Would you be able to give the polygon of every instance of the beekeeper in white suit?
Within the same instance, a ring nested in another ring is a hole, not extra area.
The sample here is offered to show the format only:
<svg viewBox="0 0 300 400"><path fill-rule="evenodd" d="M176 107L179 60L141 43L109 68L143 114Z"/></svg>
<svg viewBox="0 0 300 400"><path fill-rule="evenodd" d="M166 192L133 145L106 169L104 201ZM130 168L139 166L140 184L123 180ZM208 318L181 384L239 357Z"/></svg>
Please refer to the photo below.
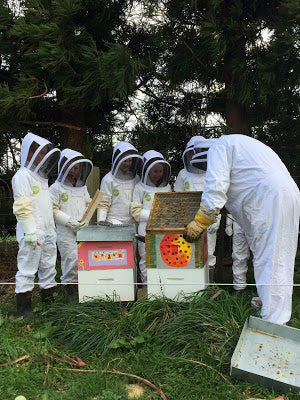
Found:
<svg viewBox="0 0 300 400"><path fill-rule="evenodd" d="M259 296L262 302L261 316L265 320L276 323L283 324L289 321L291 314L294 264L297 245L300 208L300 199L299 190L285 166L273 150L259 141L239 134L221 136L218 140L200 140L195 147L195 158L202 158L205 164L207 156L206 182L199 210L196 215L194 220L188 224L185 235L188 241L192 241L199 237L203 230L213 223L221 208L225 206L244 231L253 255L253 262L255 279Z"/></svg>
<svg viewBox="0 0 300 400"><path fill-rule="evenodd" d="M100 203L97 209L97 223L100 224L106 222L113 224L125 224L136 223L130 213L130 207L132 199L132 195L135 185L140 179L139 175L142 165L142 158L138 153L134 146L127 142L118 142L114 148L112 158L112 164L111 171L103 177L100 187L100 190L104 192L103 198Z"/></svg>
<svg viewBox="0 0 300 400"><path fill-rule="evenodd" d="M19 316L30 318L34 316L31 304L31 296L34 285L35 275L38 271L38 281L43 301L47 302L53 300L53 294L56 284L55 280L56 270L56 235L53 214L53 210L48 185L48 177L50 172L57 164L61 152L49 141L36 135L29 133L24 137L21 148L21 167L14 176L12 180L12 185L14 197L13 212L17 219L17 226L16 235L19 246L17 262L19 267L16 276L16 291L17 311Z"/></svg>
<svg viewBox="0 0 300 400"><path fill-rule="evenodd" d="M86 208L91 200L86 185L86 181L93 167L92 162L84 157L81 153L70 149L64 149L61 154L58 166L58 177L56 181L50 188L51 197L54 205L54 216L57 229L57 243L61 258L61 266L62 272L61 281L64 285L68 295L68 302L76 301L78 296L78 288L74 284L78 282L77 258L77 253L76 232L86 225L86 222L80 222Z"/></svg>
<svg viewBox="0 0 300 400"><path fill-rule="evenodd" d="M146 233L146 227L150 214L150 212L155 193L160 192L170 192L171 188L169 181L171 170L170 164L165 160L162 154L154 150L150 150L143 154L143 168L142 170L141 181L137 183L134 189L131 207L131 214L138 223L138 234L144 237ZM146 256L145 247L145 243L139 241L138 246L140 258L139 265L141 280L144 285L147 281Z"/></svg>
<svg viewBox="0 0 300 400"><path fill-rule="evenodd" d="M194 136L188 142L182 156L183 163L184 167L179 173L176 179L174 186L174 191L203 191L205 183L205 178L206 170L202 169L202 164L197 164L197 166L191 164L191 160L194 154L194 144L198 141L205 138L201 136ZM216 222L209 226L207 230L207 242L208 260L210 280L213 281L214 270L216 263L216 257L214 254L216 246L217 234L220 225L221 215L217 215Z"/></svg>

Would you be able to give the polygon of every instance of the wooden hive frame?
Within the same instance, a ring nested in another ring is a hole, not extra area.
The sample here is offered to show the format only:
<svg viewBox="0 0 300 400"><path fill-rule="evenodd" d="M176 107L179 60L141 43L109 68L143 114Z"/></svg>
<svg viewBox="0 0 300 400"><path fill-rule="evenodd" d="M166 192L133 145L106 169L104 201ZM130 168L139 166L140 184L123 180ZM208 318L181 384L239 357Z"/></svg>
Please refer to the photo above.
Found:
<svg viewBox="0 0 300 400"><path fill-rule="evenodd" d="M195 191L193 192L169 192L157 193L155 194L146 229L147 234L154 233L166 233L170 232L177 233L183 233L187 224L193 220L200 206L202 192Z"/></svg>

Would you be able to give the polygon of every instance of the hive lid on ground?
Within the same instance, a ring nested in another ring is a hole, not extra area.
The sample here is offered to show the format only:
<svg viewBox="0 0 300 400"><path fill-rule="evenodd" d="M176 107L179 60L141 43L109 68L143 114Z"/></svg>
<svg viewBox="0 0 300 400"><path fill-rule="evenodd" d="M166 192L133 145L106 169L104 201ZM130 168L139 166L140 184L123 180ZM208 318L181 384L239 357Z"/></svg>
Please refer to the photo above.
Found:
<svg viewBox="0 0 300 400"><path fill-rule="evenodd" d="M184 232L185 226L193 220L200 206L202 192L170 192L162 193L160 192L155 194L146 230L147 233L170 232L175 232L180 233Z"/></svg>
<svg viewBox="0 0 300 400"><path fill-rule="evenodd" d="M277 324L262 320L262 319L250 316L246 321L231 360L231 369L230 374L238 378L277 390L284 391L291 389L300 393L300 330L292 327Z"/></svg>

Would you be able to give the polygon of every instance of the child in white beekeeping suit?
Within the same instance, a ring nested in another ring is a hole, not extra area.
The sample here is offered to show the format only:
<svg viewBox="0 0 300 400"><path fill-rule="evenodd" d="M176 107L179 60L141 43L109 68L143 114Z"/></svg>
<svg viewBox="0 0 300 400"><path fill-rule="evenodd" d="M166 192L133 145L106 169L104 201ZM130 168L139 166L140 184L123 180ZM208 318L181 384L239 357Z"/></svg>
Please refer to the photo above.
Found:
<svg viewBox="0 0 300 400"><path fill-rule="evenodd" d="M61 258L61 266L62 272L61 281L64 285L68 295L68 302L76 301L78 296L78 290L75 284L78 282L77 261L77 255L76 232L87 224L84 222L80 222L85 210L91 199L86 186L86 181L93 168L92 162L84 157L81 153L70 149L63 149L58 165L58 177L56 181L50 188L51 197L54 204L54 216L57 229L57 243Z"/></svg>
<svg viewBox="0 0 300 400"><path fill-rule="evenodd" d="M153 150L148 150L143 156L143 166L141 180L134 188L133 197L133 201L131 204L131 214L138 223L138 234L145 237L146 231L146 227L154 197L154 194L158 192L167 192L171 191L169 181L171 170L169 163L165 160L162 154ZM147 282L145 243L139 241L138 246L140 257L139 267L142 284Z"/></svg>
<svg viewBox="0 0 300 400"><path fill-rule="evenodd" d="M119 142L114 148L112 158L112 164L111 171L103 177L100 187L100 190L104 192L103 198L99 204L97 211L97 223L100 224L106 222L113 224L129 224L135 222L130 213L130 206L132 199L132 194L136 183L140 180L139 175L142 165L142 158L138 153L134 146L127 142Z"/></svg>
<svg viewBox="0 0 300 400"><path fill-rule="evenodd" d="M176 179L174 186L174 191L203 191L205 184L205 169L202 169L202 164L191 165L191 160L194 154L194 144L203 136L194 136L188 142L182 156L184 167L179 173ZM213 280L213 275L216 262L216 258L214 254L216 246L217 232L220 225L221 215L219 215L215 223L210 226L207 230L208 261L209 268L210 274L210 280Z"/></svg>
<svg viewBox="0 0 300 400"><path fill-rule="evenodd" d="M55 279L56 273L56 234L53 216L53 210L48 185L48 175L57 164L60 154L60 150L47 140L29 132L24 138L21 147L21 167L14 176L12 180L12 185L14 197L13 212L17 219L16 235L19 246L17 261L18 269L16 276L16 299L18 315L27 318L33 318L34 314L32 309L31 298L36 273L38 273L38 281L41 291L42 301L47 302L52 301L56 283Z"/></svg>

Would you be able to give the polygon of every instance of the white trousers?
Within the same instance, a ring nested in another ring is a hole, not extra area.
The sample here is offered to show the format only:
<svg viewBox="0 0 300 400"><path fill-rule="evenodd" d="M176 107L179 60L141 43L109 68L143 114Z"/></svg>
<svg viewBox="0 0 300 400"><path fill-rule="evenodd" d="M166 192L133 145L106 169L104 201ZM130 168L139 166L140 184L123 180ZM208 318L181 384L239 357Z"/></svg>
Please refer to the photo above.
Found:
<svg viewBox="0 0 300 400"><path fill-rule="evenodd" d="M247 275L248 267L247 262L250 256L250 250L247 239L245 233L239 225L239 224L234 221L233 224L232 249L232 256L233 262L232 266L233 276L233 288L236 290L242 290L246 288L247 280Z"/></svg>
<svg viewBox="0 0 300 400"><path fill-rule="evenodd" d="M47 289L56 286L55 275L56 277L56 260L57 256L56 239L56 235L54 231L52 232L42 234L38 231L38 239L41 244L51 250L52 254L44 250L39 246L32 247L32 245L24 242L24 236L18 241L19 245L19 249L17 257L18 271L16 275L16 284L15 293L22 293L33 290L35 277L36 273L38 273L38 281L40 289Z"/></svg>

